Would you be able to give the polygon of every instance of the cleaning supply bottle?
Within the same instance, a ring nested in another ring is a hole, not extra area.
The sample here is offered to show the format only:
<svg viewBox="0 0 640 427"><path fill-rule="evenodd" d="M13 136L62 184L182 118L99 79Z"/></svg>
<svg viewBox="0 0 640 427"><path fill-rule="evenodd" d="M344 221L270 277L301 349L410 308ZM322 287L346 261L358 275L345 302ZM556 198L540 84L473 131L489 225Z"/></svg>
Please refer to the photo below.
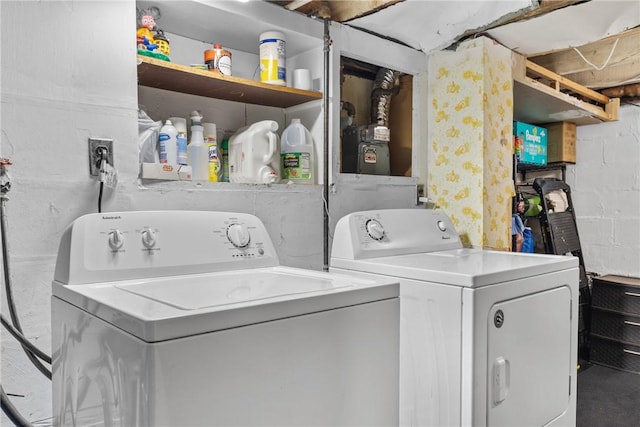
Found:
<svg viewBox="0 0 640 427"><path fill-rule="evenodd" d="M315 153L312 135L308 129L301 123L300 119L294 118L289 125L283 132L281 140L281 168L282 180L286 182L290 181L294 183L305 184L314 184L316 179L315 164Z"/></svg>
<svg viewBox="0 0 640 427"><path fill-rule="evenodd" d="M192 180L197 181L209 181L209 162L208 149L204 142L204 138L203 133L204 129L201 123L202 116L200 119L194 119L193 112L192 115L191 138L187 149L188 161L192 168Z"/></svg>
<svg viewBox="0 0 640 427"><path fill-rule="evenodd" d="M177 165L188 165L187 152L187 130L186 119L178 117L170 117L169 120L171 120L177 131Z"/></svg>
<svg viewBox="0 0 640 427"><path fill-rule="evenodd" d="M220 151L219 156L222 158L221 176L220 182L229 182L229 139L234 133L230 131L225 131L220 146Z"/></svg>
<svg viewBox="0 0 640 427"><path fill-rule="evenodd" d="M173 165L177 165L177 130L169 119L165 123L160 130L158 139L159 145L159 163L167 163Z"/></svg>
<svg viewBox="0 0 640 427"><path fill-rule="evenodd" d="M217 144L217 126L213 123L203 123L204 133L204 140L208 150L209 170L209 182L219 182L219 170L220 162Z"/></svg>
<svg viewBox="0 0 640 427"><path fill-rule="evenodd" d="M229 158L229 180L233 183L272 184L279 182L281 178L280 171L280 145L278 131L278 122L271 120L262 120L237 130L228 142Z"/></svg>

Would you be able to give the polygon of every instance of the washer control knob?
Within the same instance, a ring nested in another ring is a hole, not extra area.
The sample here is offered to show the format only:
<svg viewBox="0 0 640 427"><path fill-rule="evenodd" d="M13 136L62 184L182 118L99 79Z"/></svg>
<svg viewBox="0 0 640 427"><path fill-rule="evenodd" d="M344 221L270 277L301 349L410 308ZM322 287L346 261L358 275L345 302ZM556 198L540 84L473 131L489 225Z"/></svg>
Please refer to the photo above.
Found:
<svg viewBox="0 0 640 427"><path fill-rule="evenodd" d="M124 237L121 231L120 231L116 229L109 232L108 237L108 243L110 248L115 251L119 249L123 246L124 242Z"/></svg>
<svg viewBox="0 0 640 427"><path fill-rule="evenodd" d="M445 222L441 220L438 220L437 222L437 226L439 230L443 232L447 231L447 226Z"/></svg>
<svg viewBox="0 0 640 427"><path fill-rule="evenodd" d="M385 236L385 232L383 226L377 220L373 219L369 219L366 223L366 230L369 235L372 239L378 240L382 240Z"/></svg>
<svg viewBox="0 0 640 427"><path fill-rule="evenodd" d="M228 227L226 232L228 240L237 248L244 248L248 246L250 242L250 235L246 225L237 223L233 223Z"/></svg>
<svg viewBox="0 0 640 427"><path fill-rule="evenodd" d="M156 242L156 233L150 228L146 228L141 232L142 242L143 246L148 249L152 249L155 246Z"/></svg>

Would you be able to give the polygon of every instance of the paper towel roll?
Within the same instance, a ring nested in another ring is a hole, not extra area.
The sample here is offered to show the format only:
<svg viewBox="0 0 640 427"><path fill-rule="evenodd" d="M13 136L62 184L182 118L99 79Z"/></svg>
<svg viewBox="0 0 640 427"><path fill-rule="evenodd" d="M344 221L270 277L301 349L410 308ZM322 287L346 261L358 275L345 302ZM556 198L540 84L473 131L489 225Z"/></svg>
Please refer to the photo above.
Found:
<svg viewBox="0 0 640 427"><path fill-rule="evenodd" d="M295 69L293 75L293 87L298 89L307 90L311 90L312 85L311 74L309 69Z"/></svg>

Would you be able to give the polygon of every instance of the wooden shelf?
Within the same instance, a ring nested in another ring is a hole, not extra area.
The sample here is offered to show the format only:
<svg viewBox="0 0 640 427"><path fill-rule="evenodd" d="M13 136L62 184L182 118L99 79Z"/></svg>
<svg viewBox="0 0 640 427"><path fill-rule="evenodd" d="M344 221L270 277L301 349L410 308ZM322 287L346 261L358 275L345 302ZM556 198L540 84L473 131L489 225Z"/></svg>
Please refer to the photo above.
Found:
<svg viewBox="0 0 640 427"><path fill-rule="evenodd" d="M271 85L190 67L140 55L138 55L138 85L206 97L252 104L285 108L315 100L322 99L323 94L319 92L302 90L281 86Z"/></svg>
<svg viewBox="0 0 640 427"><path fill-rule="evenodd" d="M522 55L515 54L514 67L514 120L535 124L565 121L572 122L578 125L594 124L618 120L618 112L620 104L619 98L610 98L571 81L526 59Z"/></svg>

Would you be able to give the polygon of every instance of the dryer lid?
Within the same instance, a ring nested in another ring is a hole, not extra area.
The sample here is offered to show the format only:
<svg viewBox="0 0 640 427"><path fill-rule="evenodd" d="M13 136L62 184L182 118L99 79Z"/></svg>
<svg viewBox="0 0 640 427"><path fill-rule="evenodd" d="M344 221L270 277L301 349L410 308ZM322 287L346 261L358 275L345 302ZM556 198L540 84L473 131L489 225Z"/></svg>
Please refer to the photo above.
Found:
<svg viewBox="0 0 640 427"><path fill-rule="evenodd" d="M357 278L342 274L319 272L288 267L271 267L266 268L215 273L165 277L79 285L63 285L54 281L53 295L147 342L156 342L328 310L397 297L399 293L399 286L392 280L376 280Z"/></svg>
<svg viewBox="0 0 640 427"><path fill-rule="evenodd" d="M465 248L434 252L422 253L356 260L348 260L333 258L330 267L335 268L365 272L397 278L402 278L474 288L578 267L578 258L571 256L517 253Z"/></svg>

